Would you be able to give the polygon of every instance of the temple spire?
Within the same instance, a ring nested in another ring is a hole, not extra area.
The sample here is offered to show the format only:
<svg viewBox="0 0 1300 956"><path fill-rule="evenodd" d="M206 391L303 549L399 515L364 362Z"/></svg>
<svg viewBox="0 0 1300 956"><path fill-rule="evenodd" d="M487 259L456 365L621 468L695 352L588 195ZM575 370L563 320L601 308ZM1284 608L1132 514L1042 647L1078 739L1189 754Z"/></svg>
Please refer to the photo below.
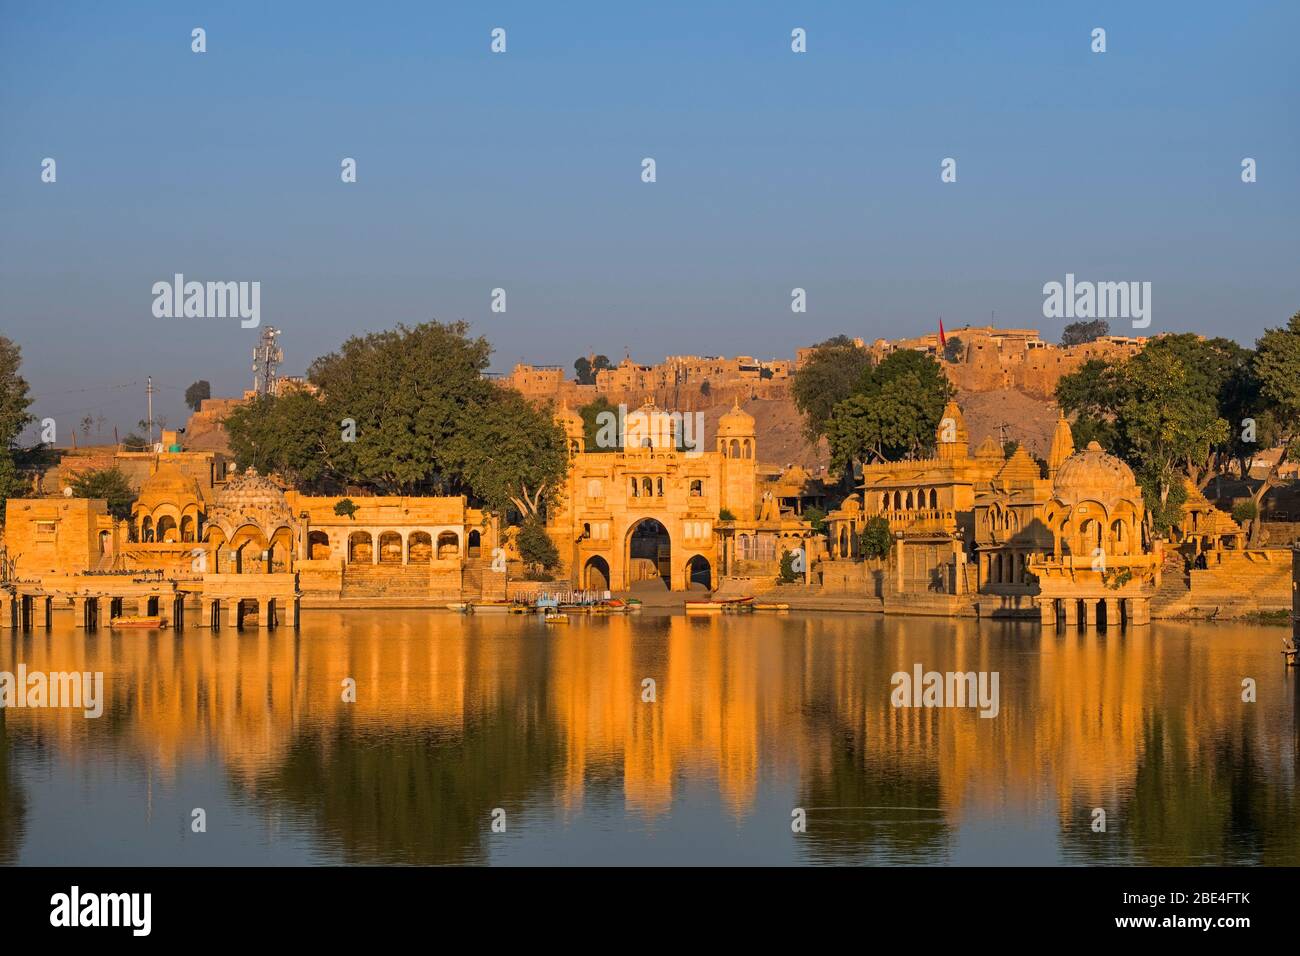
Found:
<svg viewBox="0 0 1300 956"><path fill-rule="evenodd" d="M1058 418L1055 428L1049 453L1048 464L1048 477L1053 477L1063 462L1073 454L1075 450L1071 428L1062 411L1058 409Z"/></svg>

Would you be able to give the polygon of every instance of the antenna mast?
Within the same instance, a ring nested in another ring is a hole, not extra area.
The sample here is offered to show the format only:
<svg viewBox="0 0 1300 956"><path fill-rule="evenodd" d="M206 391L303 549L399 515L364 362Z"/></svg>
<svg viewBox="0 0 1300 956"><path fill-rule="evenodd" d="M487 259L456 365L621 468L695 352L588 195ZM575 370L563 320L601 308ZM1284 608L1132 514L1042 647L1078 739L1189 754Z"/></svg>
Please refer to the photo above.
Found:
<svg viewBox="0 0 1300 956"><path fill-rule="evenodd" d="M258 397L275 394L279 366L283 360L283 353L277 343L280 330L269 326L264 329L257 345L253 351L254 391Z"/></svg>

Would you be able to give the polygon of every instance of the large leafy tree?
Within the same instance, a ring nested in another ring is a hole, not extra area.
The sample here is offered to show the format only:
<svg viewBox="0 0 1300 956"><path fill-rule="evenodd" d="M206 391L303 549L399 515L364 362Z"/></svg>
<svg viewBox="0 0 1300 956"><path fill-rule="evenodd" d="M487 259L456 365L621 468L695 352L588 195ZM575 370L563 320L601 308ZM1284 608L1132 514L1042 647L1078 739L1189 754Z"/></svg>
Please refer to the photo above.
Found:
<svg viewBox="0 0 1300 956"><path fill-rule="evenodd" d="M276 472L295 485L314 486L344 477L334 463L340 454L344 429L330 421L323 403L315 396L302 390L279 397L261 396L230 411L224 420L231 449L240 470L252 466L264 473Z"/></svg>
<svg viewBox="0 0 1300 956"><path fill-rule="evenodd" d="M854 461L870 462L920 457L933 449L936 430L945 406L955 391L935 359L918 351L900 350L889 355L878 366L865 368L853 394L835 406L825 428L832 455L832 468L848 470Z"/></svg>
<svg viewBox="0 0 1300 956"><path fill-rule="evenodd" d="M578 358L574 363L575 374L577 384L595 385L598 371L614 368L607 356L601 354L590 358L585 356Z"/></svg>
<svg viewBox="0 0 1300 956"><path fill-rule="evenodd" d="M1237 457L1228 417L1238 415L1254 394L1247 380L1250 353L1228 339L1205 339L1189 334L1163 336L1149 343L1137 356L1113 366L1093 360L1059 382L1056 396L1063 410L1076 415L1075 440L1081 444L1094 438L1129 463L1142 486L1148 509L1148 532L1162 532L1178 518L1184 498L1184 477L1202 486Z"/></svg>
<svg viewBox="0 0 1300 956"><path fill-rule="evenodd" d="M126 519L130 517L131 509L136 494L124 473L117 468L111 468L87 470L72 477L68 484L76 497L106 500L109 512L117 519Z"/></svg>
<svg viewBox="0 0 1300 956"><path fill-rule="evenodd" d="M200 380L193 383L185 390L184 399L187 405L194 411L199 411L202 401L211 397L211 386L207 380Z"/></svg>
<svg viewBox="0 0 1300 956"><path fill-rule="evenodd" d="M1086 321L1076 321L1065 326L1062 336L1061 345L1067 347L1088 343L1109 334L1110 330L1108 322L1102 318Z"/></svg>
<svg viewBox="0 0 1300 956"><path fill-rule="evenodd" d="M21 492L22 483L16 463L14 447L19 435L34 419L28 412L31 402L28 392L28 384L20 374L21 362L21 352L19 347L6 337L0 336L0 520L3 520L5 499Z"/></svg>
<svg viewBox="0 0 1300 956"><path fill-rule="evenodd" d="M583 420L584 426L584 447L587 452L596 453L621 451L621 448L611 444L607 447L603 447L598 440L602 431L602 414L618 415L618 407L612 404L602 395L578 410Z"/></svg>
<svg viewBox="0 0 1300 956"><path fill-rule="evenodd" d="M337 467L354 480L390 494L408 494L428 489L450 491L455 482L447 460L449 441L466 421L466 409L486 406L494 386L481 375L488 365L491 349L485 338L468 338L468 324L427 322L410 328L404 326L347 340L339 350L316 360L309 369L309 379L322 390L327 417L341 433L344 421L355 422L355 441L339 443Z"/></svg>
<svg viewBox="0 0 1300 956"><path fill-rule="evenodd" d="M502 516L512 509L525 518L542 514L567 473L564 433L547 410L537 410L517 392L483 378L491 350L485 340L468 338L464 323L444 325L435 322L357 337L311 365L310 375L320 394L297 391L281 397L264 396L233 410L225 421L237 464L279 473L295 484L322 486L353 485L387 494L467 494Z"/></svg>
<svg viewBox="0 0 1300 956"><path fill-rule="evenodd" d="M524 519L538 518L544 514L546 505L554 496L567 472L567 455L563 429L554 421L550 409L538 410L514 390L494 385L484 401L468 409L458 430L448 441L444 461L470 491L485 502L492 511L503 515L511 506Z"/></svg>
<svg viewBox="0 0 1300 956"><path fill-rule="evenodd" d="M805 437L813 443L827 434L827 425L837 405L860 390L864 374L872 368L869 355L845 336L839 336L817 345L814 351L795 374L792 384L792 396L796 406L805 417Z"/></svg>
<svg viewBox="0 0 1300 956"><path fill-rule="evenodd" d="M1256 514L1260 513L1263 496L1280 482L1281 467L1286 462L1300 461L1300 312L1296 312L1284 328L1268 329L1257 342L1252 371L1253 382L1243 387L1249 395L1252 389L1257 389L1258 396L1256 429L1260 447L1281 447L1281 454L1252 494ZM1258 544L1260 521L1251 521L1251 544Z"/></svg>

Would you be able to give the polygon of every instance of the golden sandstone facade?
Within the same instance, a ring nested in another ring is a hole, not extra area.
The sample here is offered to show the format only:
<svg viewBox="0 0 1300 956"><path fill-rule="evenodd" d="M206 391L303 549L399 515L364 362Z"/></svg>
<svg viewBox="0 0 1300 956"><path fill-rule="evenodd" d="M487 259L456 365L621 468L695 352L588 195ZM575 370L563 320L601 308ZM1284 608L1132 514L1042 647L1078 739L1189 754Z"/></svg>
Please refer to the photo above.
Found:
<svg viewBox="0 0 1300 956"><path fill-rule="evenodd" d="M570 467L545 526L560 554L557 582L580 589L620 591L656 578L672 591L700 589L755 593L774 587L784 553L799 558L794 570L810 591L852 599L846 609L929 614L1033 617L1046 626L1144 624L1151 614L1217 616L1224 608L1269 611L1289 605L1292 582L1290 551L1246 548L1243 531L1193 487L1169 542L1145 546L1143 495L1129 467L1094 444L1076 451L1068 422L1059 419L1047 461L1040 464L1019 447L1009 454L989 439L973 450L960 407L950 402L938 426L933 458L866 465L857 491L827 517L824 537L801 513L826 492L801 469L762 465L754 418L734 403L706 449L701 428L683 444L680 416L648 402L629 416L617 450L587 449L582 417L565 406L557 413L568 442ZM128 520L114 520L104 502L63 496L11 499L7 502L0 625L47 621L55 608L71 608L78 623L89 625L130 609L179 619L188 607L205 621L295 622L299 606L435 606L443 602L505 598L509 576L522 570L511 542L492 517L458 497L335 497L302 495L252 471L234 475L221 452L181 450L173 435L166 451L118 453L112 461L139 482ZM885 521L892 539L888 558L863 560L859 537L873 518ZM93 459L71 454L60 471Z"/></svg>
<svg viewBox="0 0 1300 956"><path fill-rule="evenodd" d="M714 451L703 451L701 434L695 448L681 448L680 417L648 403L630 413L618 451L587 450L582 417L564 405L557 415L569 441L570 469L557 504L549 513L547 529L561 555L561 576L576 588L620 591L638 582L659 577L673 591L687 590L692 585L716 590L720 577L762 572L775 575L782 551L800 548L811 534L808 524L781 510L771 487L761 479L753 417L736 406L719 420Z"/></svg>

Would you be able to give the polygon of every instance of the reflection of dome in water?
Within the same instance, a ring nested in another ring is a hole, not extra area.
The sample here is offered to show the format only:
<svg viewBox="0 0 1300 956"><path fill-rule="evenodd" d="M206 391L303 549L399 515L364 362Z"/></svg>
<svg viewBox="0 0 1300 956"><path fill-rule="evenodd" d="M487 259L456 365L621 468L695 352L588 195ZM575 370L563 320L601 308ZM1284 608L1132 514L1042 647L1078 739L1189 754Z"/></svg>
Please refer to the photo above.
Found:
<svg viewBox="0 0 1300 956"><path fill-rule="evenodd" d="M202 501L201 490L197 480L181 471L177 466L171 463L163 463L142 485L138 498L138 503L149 510L163 503L179 505Z"/></svg>
<svg viewBox="0 0 1300 956"><path fill-rule="evenodd" d="M1108 503L1123 498L1134 498L1140 496L1132 469L1120 459L1105 452L1097 442L1093 440L1084 451L1073 454L1061 464L1054 477L1054 494L1060 501L1070 504L1087 499Z"/></svg>

